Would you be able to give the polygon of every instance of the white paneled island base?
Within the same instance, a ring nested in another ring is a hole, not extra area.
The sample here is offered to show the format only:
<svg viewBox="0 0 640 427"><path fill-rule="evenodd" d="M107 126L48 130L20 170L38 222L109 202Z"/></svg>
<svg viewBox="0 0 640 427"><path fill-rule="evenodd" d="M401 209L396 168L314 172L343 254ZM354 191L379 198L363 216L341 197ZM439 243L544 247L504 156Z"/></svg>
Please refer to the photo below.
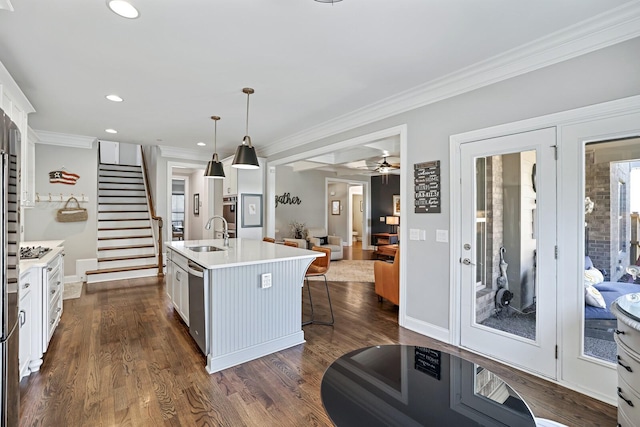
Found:
<svg viewBox="0 0 640 427"><path fill-rule="evenodd" d="M198 266L204 269L204 304L207 364L206 369L210 374L287 348L304 343L304 333L301 328L302 318L301 288L306 270L315 257L324 255L322 253L254 240L230 239L230 248L224 248L222 240L176 241L167 244L171 251L167 283L168 291L178 311L194 333L198 301L193 295L199 279L190 273L188 281L171 279L187 266L186 271L193 273ZM174 301L179 295L185 296L185 290L175 290L172 285L179 282L192 293L187 309ZM225 250L210 252L195 252L188 247L214 246ZM263 277L271 274L269 285Z"/></svg>

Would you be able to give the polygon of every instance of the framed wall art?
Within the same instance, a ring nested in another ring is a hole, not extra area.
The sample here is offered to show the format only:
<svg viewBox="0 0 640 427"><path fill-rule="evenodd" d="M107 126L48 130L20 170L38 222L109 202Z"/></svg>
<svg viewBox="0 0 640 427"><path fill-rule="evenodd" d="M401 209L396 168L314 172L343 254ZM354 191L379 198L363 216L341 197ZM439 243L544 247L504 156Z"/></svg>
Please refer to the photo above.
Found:
<svg viewBox="0 0 640 427"><path fill-rule="evenodd" d="M199 216L199 193L195 193L193 197L193 214L197 216L198 214Z"/></svg>
<svg viewBox="0 0 640 427"><path fill-rule="evenodd" d="M331 211L332 215L340 215L340 200L332 200L331 203Z"/></svg>
<svg viewBox="0 0 640 427"><path fill-rule="evenodd" d="M262 194L241 194L241 201L242 210L241 215L241 226L246 228L255 227L262 227L263 222L262 219L263 215Z"/></svg>

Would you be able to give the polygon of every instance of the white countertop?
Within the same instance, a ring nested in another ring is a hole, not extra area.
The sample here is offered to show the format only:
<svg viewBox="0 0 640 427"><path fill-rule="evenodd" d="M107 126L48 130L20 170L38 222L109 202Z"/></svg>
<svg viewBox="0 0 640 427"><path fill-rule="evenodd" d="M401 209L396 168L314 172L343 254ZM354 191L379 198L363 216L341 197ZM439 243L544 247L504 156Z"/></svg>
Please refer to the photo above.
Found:
<svg viewBox="0 0 640 427"><path fill-rule="evenodd" d="M260 240L246 239L229 239L229 247L224 247L222 239L209 239L205 240L176 241L166 242L167 248L173 250L206 269L214 269L274 262L287 259L300 259L322 257L324 253L277 244L264 242ZM186 248L190 246L204 246L206 245L215 246L225 250L210 252L196 252Z"/></svg>
<svg viewBox="0 0 640 427"><path fill-rule="evenodd" d="M24 242L20 244L21 247L26 246L38 246L49 247L52 249L48 253L41 258L35 259L28 259L19 261L19 268L21 273L26 271L34 267L40 268L44 267L57 255L65 249L62 246L50 244L48 244L49 242L44 241L42 242ZM56 240L51 242L57 242Z"/></svg>
<svg viewBox="0 0 640 427"><path fill-rule="evenodd" d="M39 246L53 248L60 246L63 246L64 242L64 240L50 240L48 241L30 241L20 242L20 247L33 247L33 246L37 247Z"/></svg>

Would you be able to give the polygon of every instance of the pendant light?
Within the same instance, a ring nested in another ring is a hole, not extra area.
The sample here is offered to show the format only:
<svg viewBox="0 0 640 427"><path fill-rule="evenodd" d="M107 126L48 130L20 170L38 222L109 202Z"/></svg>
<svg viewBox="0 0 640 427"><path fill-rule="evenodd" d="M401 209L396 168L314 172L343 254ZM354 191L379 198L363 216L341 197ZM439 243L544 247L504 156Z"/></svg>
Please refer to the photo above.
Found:
<svg viewBox="0 0 640 427"><path fill-rule="evenodd" d="M232 165L233 167L241 169L258 169L259 165L255 149L252 145L250 136L248 134L249 112L249 96L254 93L254 89L250 88L243 88L242 92L247 94L247 104L246 127L246 132L241 145L238 145Z"/></svg>
<svg viewBox="0 0 640 427"><path fill-rule="evenodd" d="M209 178L220 179L225 178L223 166L221 162L219 161L217 151L217 122L221 118L218 116L212 116L211 119L214 120L215 125L214 136L214 153L211 161L209 161L207 167L205 171L205 177Z"/></svg>

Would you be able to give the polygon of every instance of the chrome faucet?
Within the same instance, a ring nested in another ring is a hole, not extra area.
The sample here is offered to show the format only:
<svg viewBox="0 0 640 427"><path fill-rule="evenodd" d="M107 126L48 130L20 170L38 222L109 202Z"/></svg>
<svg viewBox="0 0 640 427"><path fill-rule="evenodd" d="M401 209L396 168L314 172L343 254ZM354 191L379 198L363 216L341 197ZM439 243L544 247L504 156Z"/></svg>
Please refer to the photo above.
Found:
<svg viewBox="0 0 640 427"><path fill-rule="evenodd" d="M229 247L229 238L228 225L227 220L223 217L219 215L213 215L208 221L205 226L206 231L211 229L211 227L212 223L215 218L220 218L223 222L223 233L224 245L225 247Z"/></svg>

